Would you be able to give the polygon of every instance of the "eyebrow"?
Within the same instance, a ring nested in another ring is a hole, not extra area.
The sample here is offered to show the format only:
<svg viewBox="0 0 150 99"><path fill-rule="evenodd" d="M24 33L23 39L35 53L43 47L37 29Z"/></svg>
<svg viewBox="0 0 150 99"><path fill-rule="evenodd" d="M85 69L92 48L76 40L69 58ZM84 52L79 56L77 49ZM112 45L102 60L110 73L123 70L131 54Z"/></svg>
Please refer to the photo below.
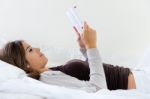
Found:
<svg viewBox="0 0 150 99"><path fill-rule="evenodd" d="M26 52L30 47L32 46L28 46L26 49Z"/></svg>

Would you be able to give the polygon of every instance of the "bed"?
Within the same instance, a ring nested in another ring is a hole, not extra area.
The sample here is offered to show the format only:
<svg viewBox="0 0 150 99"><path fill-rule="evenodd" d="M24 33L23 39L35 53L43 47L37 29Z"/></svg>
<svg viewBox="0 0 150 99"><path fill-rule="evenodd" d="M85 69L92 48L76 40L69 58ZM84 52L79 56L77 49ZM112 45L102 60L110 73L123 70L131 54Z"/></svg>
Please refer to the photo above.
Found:
<svg viewBox="0 0 150 99"><path fill-rule="evenodd" d="M147 93L141 92L137 90L121 90L111 91L104 89L97 91L99 92L93 93L88 93L84 91L66 88L64 87L60 87L52 85L49 85L39 81L33 79L26 76L26 73L22 70L16 67L6 63L2 61L0 61L0 99L22 99L28 99L26 98L35 99L84 99L108 99L112 98L119 99L150 99L150 93Z"/></svg>
<svg viewBox="0 0 150 99"><path fill-rule="evenodd" d="M99 92L93 93L88 93L80 90L70 89L62 87L55 86L53 85L49 85L33 79L26 76L26 73L22 70L16 67L6 63L2 61L0 61L0 99L44 99L113 99L111 98L120 99L150 99L150 93L140 92L142 91L136 90L119 90L111 91L104 89L97 91ZM44 54L47 54L51 56L48 56L49 62L53 64L52 65L56 66L57 65L61 65L58 63L65 63L65 60L68 60L73 58L77 58L84 59L84 58L79 51L76 51L79 49L74 49L67 51L67 52L71 54L66 55L66 51L63 52L65 53L60 52L60 49L52 48L51 46L51 51L48 52ZM142 63L147 63L144 61L138 65L138 68L140 68L139 65L146 65ZM64 56L66 57L60 58L54 58L60 56ZM67 50L65 49L61 49L61 51L64 50ZM53 53L55 50L55 56L54 53ZM148 58L144 59L145 60Z"/></svg>
<svg viewBox="0 0 150 99"><path fill-rule="evenodd" d="M14 99L45 99L42 97L33 95L25 94L12 93L0 92L0 99L11 99L9 98Z"/></svg>
<svg viewBox="0 0 150 99"><path fill-rule="evenodd" d="M150 94L148 93L143 93L136 90L131 90L125 91L127 90L121 90L111 91L104 89L97 91L99 92L93 93L89 93L79 90L70 89L62 87L48 85L27 77L22 77L24 78L14 79L10 80L4 83L1 83L0 86L0 99L6 99L11 97L11 99L25 99L29 98L36 99L111 99L109 98L114 99L150 99Z"/></svg>

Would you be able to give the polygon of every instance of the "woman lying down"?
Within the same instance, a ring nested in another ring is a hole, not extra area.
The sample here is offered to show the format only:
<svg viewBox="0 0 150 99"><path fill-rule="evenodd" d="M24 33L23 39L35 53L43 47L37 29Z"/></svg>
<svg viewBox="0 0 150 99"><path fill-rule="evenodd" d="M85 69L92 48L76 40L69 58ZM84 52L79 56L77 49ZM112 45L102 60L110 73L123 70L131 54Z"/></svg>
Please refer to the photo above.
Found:
<svg viewBox="0 0 150 99"><path fill-rule="evenodd" d="M0 55L0 59L6 62L14 65L24 70L28 75L28 76L41 81L45 83L53 85L64 86L69 88L78 89L84 90L88 92L95 92L101 89L111 89L109 90L123 89L127 90L128 89L134 89L139 86L135 82L133 74L130 70L129 68L125 68L111 65L102 63L99 52L97 48L96 41L96 31L93 29L85 22L84 25L84 31L80 37L80 34L76 31L78 35L78 42L81 48L81 53L85 56L86 60L86 61L76 59L68 61L67 63L63 65L50 68L49 69L46 65L48 60L47 59L45 55L41 52L39 48L33 48L33 47L22 40L18 40L7 43L2 50Z"/></svg>

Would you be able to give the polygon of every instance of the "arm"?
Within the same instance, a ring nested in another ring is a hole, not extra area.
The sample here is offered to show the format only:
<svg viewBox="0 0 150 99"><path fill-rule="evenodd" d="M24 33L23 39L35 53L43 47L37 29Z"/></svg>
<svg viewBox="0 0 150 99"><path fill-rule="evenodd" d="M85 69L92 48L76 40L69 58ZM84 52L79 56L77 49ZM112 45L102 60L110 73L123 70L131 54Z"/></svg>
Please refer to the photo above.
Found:
<svg viewBox="0 0 150 99"><path fill-rule="evenodd" d="M85 47L85 45L82 39L80 34L76 28L74 27L73 27L76 32L77 36L77 41L80 48L80 50L83 56L87 59L87 51Z"/></svg>
<svg viewBox="0 0 150 99"><path fill-rule="evenodd" d="M90 81L88 81L99 88L97 89L103 88L107 88L105 75L104 70L102 63L102 61L100 57L99 53L96 47L96 31L91 28L85 23L84 26L84 31L82 35L82 39L84 43L87 50L88 64L89 62L90 72Z"/></svg>
<svg viewBox="0 0 150 99"><path fill-rule="evenodd" d="M88 57L87 56L87 52L86 48L80 48L80 50L83 56L87 59Z"/></svg>
<svg viewBox="0 0 150 99"><path fill-rule="evenodd" d="M107 89L107 87L105 75L102 63L102 61L97 48L89 48L91 49L87 49L88 61L90 69L90 81L88 81L92 84L96 85L98 89L103 89L101 88L106 89Z"/></svg>
<svg viewBox="0 0 150 99"><path fill-rule="evenodd" d="M46 74L46 72L41 74L40 80L47 83L56 85L69 87L72 88L76 88L80 89L85 90L88 92L95 92L99 90L100 89L107 89L106 80L104 72L104 69L102 65L102 60L101 60L99 52L97 48L96 47L96 31L87 26L86 22L84 25L84 31L82 36L82 40L83 40L85 44L85 48L87 49L87 54L88 60L90 71L90 80L88 81L82 81L80 80L65 74L61 73L52 74L53 72L54 71L49 72L48 70Z"/></svg>
<svg viewBox="0 0 150 99"><path fill-rule="evenodd" d="M77 31L78 37L78 42L80 47L80 51L81 51L85 58L88 58L88 60L90 71L90 80L84 84L86 88L87 85L88 86L92 86L96 87L96 90L103 89L101 88L107 89L106 79L105 76L104 69L102 64L102 60L101 59L97 48L96 47L96 31L91 28L85 23L84 26L84 31L82 35L80 37L80 35Z"/></svg>

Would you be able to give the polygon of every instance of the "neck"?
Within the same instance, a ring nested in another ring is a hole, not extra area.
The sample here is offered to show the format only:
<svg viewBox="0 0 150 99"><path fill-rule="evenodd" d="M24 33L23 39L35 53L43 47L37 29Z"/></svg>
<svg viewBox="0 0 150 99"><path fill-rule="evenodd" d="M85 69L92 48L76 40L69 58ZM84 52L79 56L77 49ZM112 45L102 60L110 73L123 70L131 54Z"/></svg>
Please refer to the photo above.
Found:
<svg viewBox="0 0 150 99"><path fill-rule="evenodd" d="M37 72L41 73L45 71L46 71L50 70L46 67L41 69Z"/></svg>

